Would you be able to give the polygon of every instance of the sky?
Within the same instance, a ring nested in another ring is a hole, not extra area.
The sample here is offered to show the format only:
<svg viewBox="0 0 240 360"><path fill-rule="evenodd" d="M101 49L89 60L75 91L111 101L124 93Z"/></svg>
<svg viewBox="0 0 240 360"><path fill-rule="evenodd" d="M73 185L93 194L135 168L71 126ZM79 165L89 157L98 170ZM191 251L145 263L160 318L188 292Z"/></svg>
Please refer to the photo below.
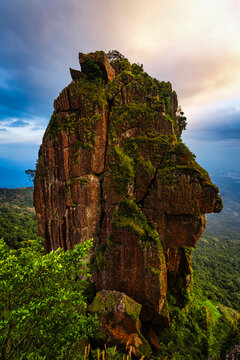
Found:
<svg viewBox="0 0 240 360"><path fill-rule="evenodd" d="M188 120L187 131L184 132L183 140L197 156L199 163L211 171L238 171L240 167L240 6L239 0L68 0L0 0L0 178L4 168L16 171L22 171L29 168L34 169L43 134L53 111L53 101L70 81L69 67L79 69L78 52L118 50L132 62L143 64L145 71L160 80L170 81L177 93L179 102ZM19 179L19 186L23 183Z"/></svg>

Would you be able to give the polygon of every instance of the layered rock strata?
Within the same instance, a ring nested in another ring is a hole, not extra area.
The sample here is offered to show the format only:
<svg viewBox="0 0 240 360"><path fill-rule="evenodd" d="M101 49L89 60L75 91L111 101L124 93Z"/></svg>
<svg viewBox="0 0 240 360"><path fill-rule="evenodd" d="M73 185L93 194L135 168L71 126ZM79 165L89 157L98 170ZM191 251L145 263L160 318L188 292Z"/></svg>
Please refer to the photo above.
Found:
<svg viewBox="0 0 240 360"><path fill-rule="evenodd" d="M156 341L151 341L165 327L169 325L169 317L166 297L167 291L175 297L178 305L183 307L186 302L191 278L191 248L195 246L206 227L205 213L220 212L222 205L217 188L211 181L207 172L196 163L195 157L182 142L181 133L185 126L184 119L178 111L177 96L169 82L161 82L147 75L139 65L130 63L122 56L112 58L111 64L103 51L85 55L78 54L82 71L70 69L73 80L61 93L54 103L54 111L46 131L40 148L35 180L34 199L39 230L45 241L45 252L55 250L60 246L64 249L72 249L74 245L90 238L94 238L94 247L92 255L92 267L93 279L97 292L106 291L116 291L124 294L141 306L140 318L147 338L154 346L158 346Z"/></svg>

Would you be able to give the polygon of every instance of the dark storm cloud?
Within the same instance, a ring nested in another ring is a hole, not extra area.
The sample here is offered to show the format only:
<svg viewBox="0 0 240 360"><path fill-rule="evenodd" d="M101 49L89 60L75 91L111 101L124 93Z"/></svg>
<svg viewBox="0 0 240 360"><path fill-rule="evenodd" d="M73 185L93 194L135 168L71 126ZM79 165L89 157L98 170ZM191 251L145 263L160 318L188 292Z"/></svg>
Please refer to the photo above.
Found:
<svg viewBox="0 0 240 360"><path fill-rule="evenodd" d="M240 141L240 111L232 109L222 109L210 114L205 114L203 118L198 118L196 122L192 127L189 132L189 136L208 141L232 141L230 140Z"/></svg>
<svg viewBox="0 0 240 360"><path fill-rule="evenodd" d="M228 29L228 25L233 23L232 15L226 18L225 6L226 0L212 0L211 5L205 1L198 2L175 0L171 2L151 0L130 0L126 2L119 0L11 0L0 2L0 12L1 16L0 31L0 87L17 92L15 102L11 101L16 110L21 106L17 103L18 93L22 95L21 108L38 116L50 116L53 100L61 89L70 81L68 67L79 67L77 56L78 51L86 52L101 49L107 51L116 48L132 60L146 64L146 70L160 79L171 81L182 99L191 97L226 86L230 79L236 77L234 71L239 71L239 52L234 50L234 38L231 34L232 29ZM12 104L3 98L0 103L10 109ZM230 30L231 41L223 36ZM218 12L216 21L212 22L216 15L216 4L218 4ZM226 29L222 34L223 24ZM2 76L1 68L4 72Z"/></svg>
<svg viewBox="0 0 240 360"><path fill-rule="evenodd" d="M0 28L0 69L4 69L0 74L1 78L0 85L1 90L0 97L0 105L7 109L26 110L33 113L44 114L49 114L52 109L51 103L57 94L57 89L61 90L64 85L69 82L70 78L68 71L68 66L71 65L69 57L72 56L70 37L72 28L71 16L75 9L76 1L67 1L57 0L52 1L40 0L33 1L25 0L10 0L10 2L1 1L0 6L1 19ZM80 41L79 47L84 47L84 41ZM80 4L76 7L80 10Z"/></svg>
<svg viewBox="0 0 240 360"><path fill-rule="evenodd" d="M4 107L4 113L0 113L0 117L13 112L27 112L32 115L49 117L52 111L52 103L59 93L71 80L68 68L72 67L79 68L78 57L78 51L87 52L101 49L107 51L111 49L111 45L124 42L128 33L129 23L122 24L124 19L130 21L134 16L130 6L137 6L137 0L132 0L132 4L123 4L119 1L77 0L32 0L10 0L0 2L0 12L1 16L0 29L0 106Z"/></svg>

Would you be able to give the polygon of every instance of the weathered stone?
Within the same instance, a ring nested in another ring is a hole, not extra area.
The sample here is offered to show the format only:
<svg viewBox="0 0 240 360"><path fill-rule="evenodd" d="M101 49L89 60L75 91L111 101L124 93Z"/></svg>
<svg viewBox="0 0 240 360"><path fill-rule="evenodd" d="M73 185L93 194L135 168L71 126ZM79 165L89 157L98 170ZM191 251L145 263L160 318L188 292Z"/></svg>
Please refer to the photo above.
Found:
<svg viewBox="0 0 240 360"><path fill-rule="evenodd" d="M147 333L147 338L151 345L153 345L157 350L161 351L161 345L160 345L158 337L155 332L153 328L154 327L150 327L150 328Z"/></svg>
<svg viewBox="0 0 240 360"><path fill-rule="evenodd" d="M104 254L104 260L102 264L100 263L94 273L94 278L96 282L96 286L98 291L102 289L116 290L125 293L143 306L141 314L141 319L145 321L154 321L156 323L162 320L160 315L163 306L166 300L167 282L167 270L163 253L160 245L153 243L147 244L141 243L136 235L131 230L117 229L112 229L111 235L111 239L106 245L107 250Z"/></svg>
<svg viewBox="0 0 240 360"><path fill-rule="evenodd" d="M61 246L65 250L73 248L75 244L83 242L98 235L101 212L100 202L95 200L100 198L100 185L99 178L92 174L82 177L77 177L61 183L57 181L45 187L45 195L43 200L42 186L41 181L36 181L35 186L35 197L43 201L35 201L35 206L38 218L38 222L39 232L45 236L45 248L46 252L56 249Z"/></svg>
<svg viewBox="0 0 240 360"><path fill-rule="evenodd" d="M166 257L168 273L168 290L173 294L176 299L179 306L184 306L188 300L188 290L191 282L192 272L192 268L191 255L192 253L191 248L177 247L179 248L169 248L166 253Z"/></svg>
<svg viewBox="0 0 240 360"><path fill-rule="evenodd" d="M179 307L186 305L191 279L191 248L195 246L206 227L205 213L218 212L223 208L217 187L211 182L208 173L196 163L194 156L182 142L180 138L181 130L178 123L177 111L178 107L177 96L172 90L171 84L153 79L139 69L137 74L133 72L133 67L125 60L117 62L117 77L103 51L87 54L78 54L82 72L70 69L74 81L64 89L54 103L54 112L44 136L39 155L35 181L34 198L39 231L45 238L45 252L55 250L60 246L66 249L72 249L75 244L83 242L89 238L94 238L94 247L92 251L92 278L98 291L121 292L141 305L140 319L144 324L148 338L152 345L159 349L157 337L162 330L170 325L167 300L167 289L175 298ZM113 335L106 318L107 327L113 339L123 333L124 344L131 344L138 350L144 342L138 329L128 333L121 323ZM117 319L121 314L111 309Z"/></svg>
<svg viewBox="0 0 240 360"><path fill-rule="evenodd" d="M151 349L149 344L140 332L141 324L139 317L141 309L141 305L123 293L115 291L104 290L97 293L92 303L89 307L89 312L93 314L97 314L101 324L99 330L99 332L95 338L97 342L111 346L117 344L123 351L131 349L132 354L138 357L143 355L147 358L151 353Z"/></svg>
<svg viewBox="0 0 240 360"><path fill-rule="evenodd" d="M70 68L69 67L71 78L72 76L72 80L75 81L80 79L84 76L83 75L81 71Z"/></svg>
<svg viewBox="0 0 240 360"><path fill-rule="evenodd" d="M92 71L92 69L91 65L93 64L97 64L102 72L105 80L111 82L115 77L115 71L110 64L105 53L102 51L96 51L98 52L86 54L80 53L79 54L79 60L81 68L83 73L87 75Z"/></svg>
<svg viewBox="0 0 240 360"><path fill-rule="evenodd" d="M60 94L58 98L54 101L54 110L57 111L66 111L70 110L70 104L68 94L68 89L65 88Z"/></svg>

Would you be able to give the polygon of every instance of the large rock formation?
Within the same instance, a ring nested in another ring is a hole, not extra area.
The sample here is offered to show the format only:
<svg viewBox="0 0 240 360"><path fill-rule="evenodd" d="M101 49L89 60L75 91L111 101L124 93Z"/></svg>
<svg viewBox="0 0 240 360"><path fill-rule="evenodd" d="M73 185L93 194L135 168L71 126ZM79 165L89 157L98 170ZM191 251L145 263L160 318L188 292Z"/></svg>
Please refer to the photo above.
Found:
<svg viewBox="0 0 240 360"><path fill-rule="evenodd" d="M191 281L191 248L195 246L206 226L205 213L217 212L221 211L222 205L217 188L211 181L206 171L196 163L195 157L181 141L181 132L185 125L183 116L178 112L177 97L170 84L153 79L143 71L142 66L131 64L122 56L112 57L111 65L102 51L79 56L82 72L71 69L73 81L61 93L54 103L54 111L43 139L43 143L40 149L35 181L34 200L40 234L45 238L45 252L55 250L60 246L66 249L72 249L74 245L90 238L94 238L94 247L92 255L92 264L93 280L97 291L108 290L123 293L141 305L140 318L145 335L151 341L164 328L170 324L166 296L168 290L176 299L178 306L184 306L188 296L188 288Z"/></svg>

